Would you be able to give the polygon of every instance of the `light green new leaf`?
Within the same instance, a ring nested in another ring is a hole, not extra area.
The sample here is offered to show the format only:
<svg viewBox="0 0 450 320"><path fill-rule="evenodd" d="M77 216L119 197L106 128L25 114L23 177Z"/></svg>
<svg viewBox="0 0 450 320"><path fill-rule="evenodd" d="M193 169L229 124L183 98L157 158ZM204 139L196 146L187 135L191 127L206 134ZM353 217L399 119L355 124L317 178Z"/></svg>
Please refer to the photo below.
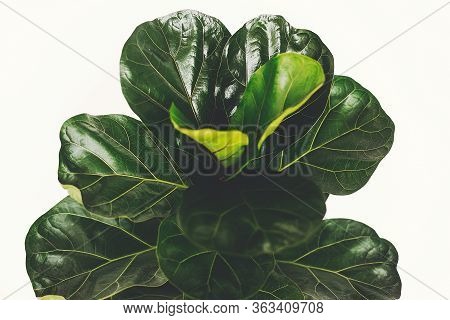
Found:
<svg viewBox="0 0 450 320"><path fill-rule="evenodd" d="M244 149L243 149L249 142L248 136L244 133L238 130L218 130L211 128L194 129L195 127L176 105L172 104L170 111L170 116L172 123L177 130L204 146L207 149L226 167L234 163L241 155Z"/></svg>
<svg viewBox="0 0 450 320"><path fill-rule="evenodd" d="M178 220L185 235L195 243L203 247L233 254L244 254L255 255L272 253L300 242L306 237L313 233L321 222L326 211L325 201L322 192L311 182L299 176L286 177L265 177L237 178L228 182L209 183L204 185L197 185L190 188L183 194L183 199L178 214Z"/></svg>
<svg viewBox="0 0 450 320"><path fill-rule="evenodd" d="M394 137L394 124L387 114L382 109L377 99L366 89L350 78L342 76L335 76L332 87L327 107L323 115L305 136L298 140L275 157L275 162L281 171L293 164L299 164L310 173L312 179L325 193L338 194L349 194L356 191L365 185L381 160L386 156L392 145Z"/></svg>
<svg viewBox="0 0 450 320"><path fill-rule="evenodd" d="M277 264L282 273L295 283L309 299L399 299L401 290L401 281L396 268L398 260L398 253L392 244L386 240L380 238L373 229L361 223L346 219L324 220L321 227L314 236L299 246L287 249L277 255Z"/></svg>
<svg viewBox="0 0 450 320"><path fill-rule="evenodd" d="M258 133L258 148L261 148L262 144L266 138L274 132L285 118L297 111L306 103L317 90L322 87L325 81L325 75L319 62L305 55L294 53L284 53L278 55L271 59L261 67L252 75L239 104L236 110L230 117L230 124L234 127L239 127L246 132L257 129Z"/></svg>
<svg viewBox="0 0 450 320"><path fill-rule="evenodd" d="M38 297L39 300L67 300L64 297L56 295L45 295L47 296Z"/></svg>
<svg viewBox="0 0 450 320"><path fill-rule="evenodd" d="M128 217L138 222L149 218L167 216L171 211L179 196L180 190L187 188L187 184L180 174L177 166L165 146L140 122L127 116L119 115L93 116L82 114L67 120L62 128L60 136L61 142L59 174L59 181L70 193L74 199L81 203L91 212L108 217Z"/></svg>
<svg viewBox="0 0 450 320"><path fill-rule="evenodd" d="M325 74L326 82L311 98L305 106L297 111L287 122L296 126L300 129L315 122L323 111L327 100L334 68L332 54L326 46L316 34L308 30L293 28L282 16L272 15L261 15L249 21L233 35L229 39L224 48L222 61L219 72L216 89L216 101L220 110L224 112L227 117L231 117L239 104L250 79L254 72L276 55L287 52L294 52L307 56L319 62Z"/></svg>
<svg viewBox="0 0 450 320"><path fill-rule="evenodd" d="M198 299L245 299L255 294L263 285L274 267L273 255L265 255L257 257L227 255L214 250L210 250L199 247L188 240L177 225L175 215L165 219L160 226L158 239L157 254L160 267L171 283L190 297Z"/></svg>
<svg viewBox="0 0 450 320"><path fill-rule="evenodd" d="M159 269L155 251L155 245L160 219L153 219L140 223L134 223L127 219L110 219L90 214L86 209L71 198L67 197L36 221L29 230L25 242L27 271L37 297L52 295L62 296L66 299L104 299L135 286L152 287L159 287L168 281Z"/></svg>
<svg viewBox="0 0 450 320"><path fill-rule="evenodd" d="M123 93L133 111L148 125L169 123L169 106L174 103L197 125L209 123L212 117L215 103L214 91L219 67L224 46L230 35L225 26L217 19L196 11L186 10L173 13L138 26L123 47L121 59L121 83Z"/></svg>

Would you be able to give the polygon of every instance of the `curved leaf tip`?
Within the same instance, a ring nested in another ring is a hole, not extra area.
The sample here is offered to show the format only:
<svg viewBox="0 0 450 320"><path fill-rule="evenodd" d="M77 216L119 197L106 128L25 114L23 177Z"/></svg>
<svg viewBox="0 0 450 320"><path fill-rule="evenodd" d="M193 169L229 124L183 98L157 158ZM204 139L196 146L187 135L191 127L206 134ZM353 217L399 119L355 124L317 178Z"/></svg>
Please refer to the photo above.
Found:
<svg viewBox="0 0 450 320"><path fill-rule="evenodd" d="M258 149L261 149L263 143L267 137L271 135L288 116L298 111L301 107L305 106L307 101L324 85L325 79L325 73L320 63L314 59L302 54L291 52L279 54L271 59L257 70L251 77L243 96L234 114L230 118L231 125L241 126L245 131L249 128L256 128L259 132Z"/></svg>
<svg viewBox="0 0 450 320"><path fill-rule="evenodd" d="M172 104L170 110L170 118L174 128L202 145L215 155L222 165L226 167L234 163L235 160L239 158L243 151L243 148L249 144L249 140L248 135L238 130L218 130L211 128L192 129L191 123L180 109L174 104Z"/></svg>
<svg viewBox="0 0 450 320"><path fill-rule="evenodd" d="M311 173L311 178L325 193L338 194L350 194L362 188L368 181L382 159L387 155L393 145L395 127L393 122L385 112L376 98L371 92L349 77L341 76L334 76L328 104L321 117L306 134L275 156L275 162L279 162L279 171L283 171L293 164L300 165Z"/></svg>
<svg viewBox="0 0 450 320"><path fill-rule="evenodd" d="M82 205L83 205L83 202L81 190L76 187L72 185L62 185L63 189L67 190L68 193L70 197L78 203Z"/></svg>

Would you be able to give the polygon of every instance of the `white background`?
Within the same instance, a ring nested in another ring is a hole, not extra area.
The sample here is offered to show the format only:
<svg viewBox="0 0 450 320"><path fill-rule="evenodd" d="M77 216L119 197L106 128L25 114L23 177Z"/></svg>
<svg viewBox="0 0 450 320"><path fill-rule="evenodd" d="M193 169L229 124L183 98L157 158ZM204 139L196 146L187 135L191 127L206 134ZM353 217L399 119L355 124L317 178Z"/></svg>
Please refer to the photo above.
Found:
<svg viewBox="0 0 450 320"><path fill-rule="evenodd" d="M364 189L347 197L329 197L327 217L347 217L366 223L395 245L400 255L399 267L403 283L402 299L443 299L431 288L450 298L450 211L449 206L450 162L449 35L450 4L385 46L346 73L373 92L396 124L394 147ZM64 120L79 113L103 114L114 113L132 114L121 93L120 83L85 60L0 3L0 75L1 202L0 247L1 251L0 298L31 299L34 295L26 273L24 243L25 235L33 222L66 195L57 182L59 129ZM8 0L5 3L115 76L119 76L119 59L123 44L138 24L180 9L196 9L221 19L232 33L248 20L262 13L281 14L294 26L309 29L317 33L332 51L335 59L335 73L340 74L443 5L444 1L283 1L231 1L180 1L99 1L30 1Z"/></svg>

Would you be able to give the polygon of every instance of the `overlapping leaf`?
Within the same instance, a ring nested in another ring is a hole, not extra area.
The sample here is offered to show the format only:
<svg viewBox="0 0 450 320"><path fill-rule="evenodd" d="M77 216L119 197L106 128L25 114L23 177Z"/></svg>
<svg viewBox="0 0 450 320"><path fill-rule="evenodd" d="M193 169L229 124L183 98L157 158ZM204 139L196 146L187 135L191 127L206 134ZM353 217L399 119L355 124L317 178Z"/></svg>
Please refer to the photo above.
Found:
<svg viewBox="0 0 450 320"><path fill-rule="evenodd" d="M294 28L280 16L263 15L248 22L232 36L218 19L186 9L139 25L124 46L121 58L121 84L126 100L143 123L122 115L91 116L84 114L70 119L62 126L59 179L70 195L34 223L26 237L27 270L38 298L45 300L63 299L395 299L400 296L401 282L396 269L398 258L395 248L366 225L347 219L323 220L327 194L350 194L363 186L392 146L395 126L371 93L349 77L333 76L333 56L317 35L309 31ZM262 169L270 173L299 168L301 174L251 177L238 176L241 170ZM233 180L226 182L210 178L211 171L220 176L228 175L230 167Z"/></svg>
<svg viewBox="0 0 450 320"><path fill-rule="evenodd" d="M250 299L254 300L304 300L305 298L298 284L293 281L288 277L281 272L277 267L271 274L267 280L263 288L258 291L259 292Z"/></svg>
<svg viewBox="0 0 450 320"><path fill-rule="evenodd" d="M200 299L245 299L255 294L264 284L274 266L273 255L264 255L256 257L224 254L214 250L205 249L194 244L186 238L176 222L175 215L163 220L159 230L157 253L160 267L171 283L190 297Z"/></svg>
<svg viewBox="0 0 450 320"><path fill-rule="evenodd" d="M167 281L164 285L157 287L135 286L120 292L110 297L111 300L177 300L184 299L184 294L182 293L168 282Z"/></svg>
<svg viewBox="0 0 450 320"><path fill-rule="evenodd" d="M144 287L158 287L166 283L167 279L160 271L156 256L155 249L159 219L153 219L140 223L134 223L127 219L108 219L93 215L68 196L35 222L28 233L25 244L27 255L26 263L28 273L37 296L57 295L69 299L103 299L108 298L135 286Z"/></svg>
<svg viewBox="0 0 450 320"><path fill-rule="evenodd" d="M133 111L148 125L153 125L163 123L169 123L169 107L173 102L182 110L189 119L197 125L209 123L212 119L215 102L214 91L223 48L230 35L227 29L219 20L196 11L184 10L144 23L137 27L124 46L121 58L121 81L123 93Z"/></svg>
<svg viewBox="0 0 450 320"><path fill-rule="evenodd" d="M183 200L178 215L178 220L187 237L203 247L228 253L258 255L264 253L271 253L301 241L315 230L322 220L326 210L325 202L322 192L312 183L300 177L285 177L255 177L236 179L226 183L221 182L214 184L210 183L192 187L183 194Z"/></svg>
<svg viewBox="0 0 450 320"><path fill-rule="evenodd" d="M108 217L126 216L137 221L141 221L153 217L167 216L177 202L180 190L187 188L186 182L179 172L177 166L170 153L142 123L127 116L119 115L93 116L83 114L67 120L61 130L61 144L59 174L59 180L69 191L74 198L85 206L90 211Z"/></svg>
<svg viewBox="0 0 450 320"><path fill-rule="evenodd" d="M230 124L234 127L240 128L245 132L256 129L258 140L257 147L260 149L264 140L274 132L285 118L302 108L312 95L322 87L325 81L325 75L319 62L305 55L294 53L285 53L275 56L263 65L252 75L244 92L241 100L235 111L230 117Z"/></svg>
<svg viewBox="0 0 450 320"><path fill-rule="evenodd" d="M326 76L326 85L314 94L305 107L301 109L299 115L291 118L293 124L299 128L315 122L325 108L334 68L332 54L317 35L308 30L293 28L282 16L263 15L249 21L230 38L225 46L216 88L217 94L217 106L230 118L234 113L241 100L248 83L253 73L277 54L287 52L294 52L311 57L320 63Z"/></svg>
<svg viewBox="0 0 450 320"><path fill-rule="evenodd" d="M287 249L277 256L277 264L282 273L296 284L309 299L398 299L401 291L401 282L396 269L398 258L397 252L392 244L386 240L379 238L375 231L362 223L345 219L332 219L324 221L318 232L307 241L296 247Z"/></svg>
<svg viewBox="0 0 450 320"><path fill-rule="evenodd" d="M298 140L278 155L275 159L279 170L283 170L293 164L299 164L307 168L307 172L311 172L311 178L325 193L338 194L348 194L356 191L366 184L380 162L389 151L393 143L394 131L394 124L387 114L382 109L377 99L366 89L350 78L342 76L335 76L327 108L319 120L304 137Z"/></svg>
<svg viewBox="0 0 450 320"><path fill-rule="evenodd" d="M248 136L244 133L238 130L218 130L214 128L205 128L195 129L195 125L190 122L182 111L173 103L170 109L170 116L173 126L179 131L202 145L213 154L221 163L225 167L233 164L235 160L239 159L244 147L248 145L249 141Z"/></svg>

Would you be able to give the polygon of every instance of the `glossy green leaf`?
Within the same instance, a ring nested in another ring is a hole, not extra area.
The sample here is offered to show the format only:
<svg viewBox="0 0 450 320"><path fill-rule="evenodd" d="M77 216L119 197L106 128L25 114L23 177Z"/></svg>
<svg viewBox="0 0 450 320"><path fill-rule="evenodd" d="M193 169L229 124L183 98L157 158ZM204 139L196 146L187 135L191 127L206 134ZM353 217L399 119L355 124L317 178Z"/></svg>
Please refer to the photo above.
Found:
<svg viewBox="0 0 450 320"><path fill-rule="evenodd" d="M230 124L234 127L240 127L244 131L257 129L258 133L258 149L260 149L264 140L276 130L284 119L300 109L311 97L316 92L322 87L325 81L325 75L319 62L307 56L291 52L280 54L271 59L257 70L251 77L245 90L241 100L236 110L230 117Z"/></svg>
<svg viewBox="0 0 450 320"><path fill-rule="evenodd" d="M188 238L200 246L228 253L257 255L263 253L272 253L299 242L312 233L321 222L326 211L325 201L322 192L313 183L299 177L248 177L238 178L228 182L209 183L191 187L183 195L183 200L178 215L180 226Z"/></svg>
<svg viewBox="0 0 450 320"><path fill-rule="evenodd" d="M302 300L306 298L297 284L288 277L281 272L277 267L271 274L265 284L263 288L259 290L257 294L250 299L255 300Z"/></svg>
<svg viewBox="0 0 450 320"><path fill-rule="evenodd" d="M225 46L216 88L217 94L217 105L225 112L226 116L231 117L239 104L253 73L277 54L287 52L294 52L311 57L321 64L326 78L326 83L307 103L308 107L301 108L299 115L291 118L294 124L300 128L306 125L314 123L324 110L330 88L330 81L333 76L333 56L318 36L311 31L292 27L283 17L274 15L262 15L249 21L230 38Z"/></svg>
<svg viewBox="0 0 450 320"><path fill-rule="evenodd" d="M249 142L248 136L244 133L238 130L217 130L213 128L206 128L196 129L189 121L177 106L173 104L170 109L170 116L172 123L177 130L204 146L207 149L225 166L233 164L235 160L239 158L243 151L243 149Z"/></svg>
<svg viewBox="0 0 450 320"><path fill-rule="evenodd" d="M392 145L394 137L394 124L387 114L382 109L377 99L366 89L350 78L342 76L336 76L334 80L327 109L319 120L304 137L298 140L277 156L276 161L280 171L294 164L299 164L308 170L312 179L325 193L338 194L349 194L356 191L365 185L381 160L386 156Z"/></svg>
<svg viewBox="0 0 450 320"><path fill-rule="evenodd" d="M200 299L245 299L255 294L264 284L274 266L274 260L272 255L265 255L256 257L228 255L199 247L187 239L176 223L175 215L163 220L159 230L157 254L160 267L171 283L190 297Z"/></svg>
<svg viewBox="0 0 450 320"><path fill-rule="evenodd" d="M127 219L109 219L93 215L71 198L67 197L36 221L29 230L25 243L27 256L26 261L27 271L34 289L37 296L58 295L68 299L105 299L122 291L135 286L156 287L163 285L167 280L160 270L158 264L155 251L155 245L160 219L153 219L140 223L134 223Z"/></svg>
<svg viewBox="0 0 450 320"><path fill-rule="evenodd" d="M165 122L169 124L169 108L172 103L176 104L192 122L198 125L210 123L215 103L214 91L223 48L230 35L227 29L219 20L196 11L186 10L173 13L138 26L125 44L121 55L121 83L123 93L133 111L148 125L152 125Z"/></svg>
<svg viewBox="0 0 450 320"><path fill-rule="evenodd" d="M82 114L67 120L62 128L60 136L61 144L59 174L59 180L75 199L84 205L91 212L108 217L128 217L136 221L140 221L154 217L167 216L171 211L179 196L180 190L187 188L186 180L179 174L177 165L164 145L140 122L127 116L117 115L93 116Z"/></svg>
<svg viewBox="0 0 450 320"><path fill-rule="evenodd" d="M398 260L398 253L392 244L386 240L380 238L373 229L361 223L345 219L331 219L324 221L317 233L307 241L296 247L290 248L278 255L278 266L285 275L298 285L308 298L313 299L396 299L400 297L401 281L396 268Z"/></svg>

